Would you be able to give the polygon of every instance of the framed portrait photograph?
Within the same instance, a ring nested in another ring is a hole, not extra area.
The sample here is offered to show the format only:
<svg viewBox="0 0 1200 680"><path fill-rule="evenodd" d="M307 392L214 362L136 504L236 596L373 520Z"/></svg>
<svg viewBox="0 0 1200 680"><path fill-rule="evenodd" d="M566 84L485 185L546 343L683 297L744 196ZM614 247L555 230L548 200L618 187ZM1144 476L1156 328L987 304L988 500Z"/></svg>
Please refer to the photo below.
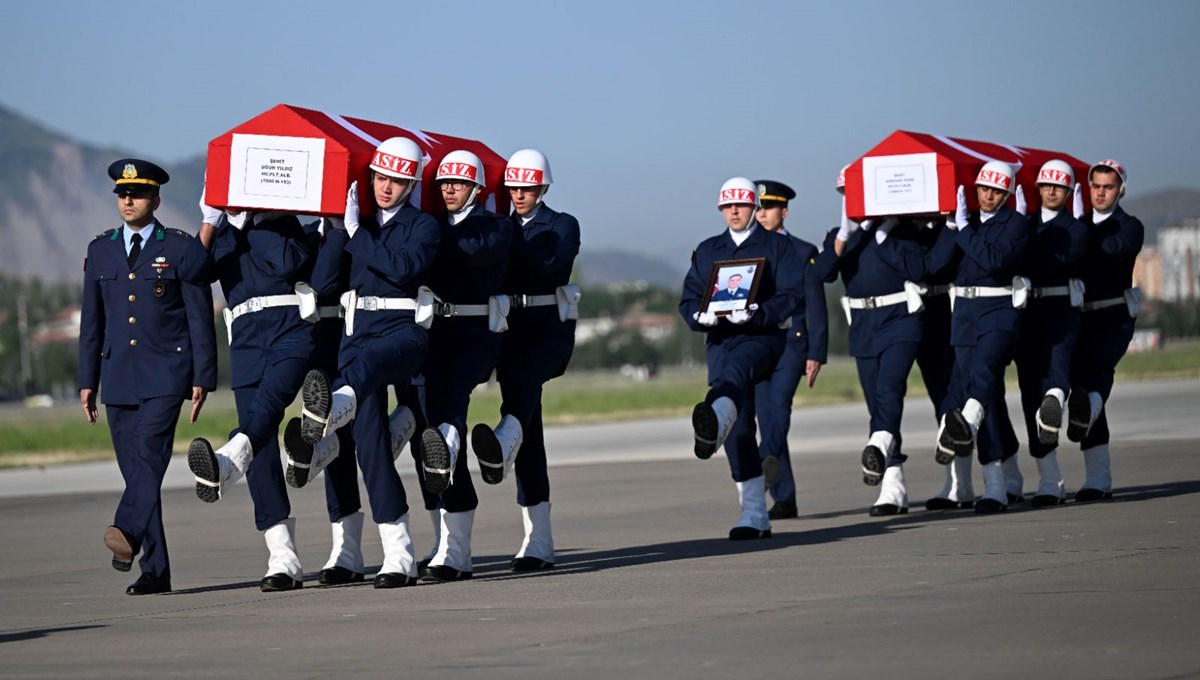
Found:
<svg viewBox="0 0 1200 680"><path fill-rule="evenodd" d="M765 258L718 261L714 263L709 279L706 295L701 306L701 311L714 313L718 315L727 315L736 310L745 310L754 302L760 280L760 274L765 268Z"/></svg>

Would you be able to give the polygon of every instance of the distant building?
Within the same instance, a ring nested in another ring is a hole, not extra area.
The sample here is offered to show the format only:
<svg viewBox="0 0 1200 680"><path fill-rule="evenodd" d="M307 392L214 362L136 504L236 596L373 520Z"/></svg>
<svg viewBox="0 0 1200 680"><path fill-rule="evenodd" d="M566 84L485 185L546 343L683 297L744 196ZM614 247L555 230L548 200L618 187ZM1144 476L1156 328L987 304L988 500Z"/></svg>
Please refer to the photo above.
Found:
<svg viewBox="0 0 1200 680"><path fill-rule="evenodd" d="M1179 226L1165 228L1159 231L1157 239L1162 281L1161 299L1169 301L1196 300L1200 295L1200 219L1187 219Z"/></svg>
<svg viewBox="0 0 1200 680"><path fill-rule="evenodd" d="M78 306L64 309L57 313L53 319L39 324L33 331L30 341L31 346L35 348L54 343L77 342L80 334L81 320L81 310Z"/></svg>
<svg viewBox="0 0 1200 680"><path fill-rule="evenodd" d="M1133 274L1133 280L1134 286L1140 289L1145 300L1157 300L1162 299L1163 284L1161 262L1159 250L1156 246L1144 246L1136 259Z"/></svg>

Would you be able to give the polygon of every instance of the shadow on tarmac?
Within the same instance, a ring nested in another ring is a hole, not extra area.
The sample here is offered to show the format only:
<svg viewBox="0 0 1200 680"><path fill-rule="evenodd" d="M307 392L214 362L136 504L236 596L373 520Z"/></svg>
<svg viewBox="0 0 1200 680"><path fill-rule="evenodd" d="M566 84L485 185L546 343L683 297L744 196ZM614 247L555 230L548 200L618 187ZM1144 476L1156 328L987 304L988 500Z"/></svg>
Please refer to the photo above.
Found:
<svg viewBox="0 0 1200 680"><path fill-rule="evenodd" d="M106 625L80 625L76 626L36 629L12 633L0 634L0 644L6 643L23 641L47 637L52 634L79 631L100 628L106 628Z"/></svg>

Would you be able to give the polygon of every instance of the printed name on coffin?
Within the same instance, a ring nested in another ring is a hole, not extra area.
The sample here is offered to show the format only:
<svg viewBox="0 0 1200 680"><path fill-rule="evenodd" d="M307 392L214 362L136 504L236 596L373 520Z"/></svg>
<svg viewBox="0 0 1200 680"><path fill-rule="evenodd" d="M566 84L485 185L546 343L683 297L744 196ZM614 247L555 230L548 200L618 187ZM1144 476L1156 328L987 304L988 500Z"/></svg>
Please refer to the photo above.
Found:
<svg viewBox="0 0 1200 680"><path fill-rule="evenodd" d="M990 182L998 185L1005 189L1008 189L1010 184L1010 180L1006 175L989 170L985 171L981 171L976 182Z"/></svg>
<svg viewBox="0 0 1200 680"><path fill-rule="evenodd" d="M518 168L510 167L505 169L505 182L519 182L537 185L543 184L543 173L541 170L525 168Z"/></svg>
<svg viewBox="0 0 1200 680"><path fill-rule="evenodd" d="M467 163L450 162L448 163L443 163L439 166L437 175L442 176L450 176L467 178L472 181L477 181L475 167Z"/></svg>
<svg viewBox="0 0 1200 680"><path fill-rule="evenodd" d="M284 159L269 159L268 163L260 166L261 177L268 178L279 178L282 180L290 180L294 167L290 165L281 165L287 161ZM291 183L290 182L278 182L281 183Z"/></svg>
<svg viewBox="0 0 1200 680"><path fill-rule="evenodd" d="M373 159L372 164L403 176L412 178L416 176L416 170L417 166L415 161L394 156L377 151L376 152Z"/></svg>
<svg viewBox="0 0 1200 680"><path fill-rule="evenodd" d="M720 200L723 202L734 202L747 203L751 204L755 203L755 197L753 192L746 189L733 188L729 189L723 189L720 194Z"/></svg>

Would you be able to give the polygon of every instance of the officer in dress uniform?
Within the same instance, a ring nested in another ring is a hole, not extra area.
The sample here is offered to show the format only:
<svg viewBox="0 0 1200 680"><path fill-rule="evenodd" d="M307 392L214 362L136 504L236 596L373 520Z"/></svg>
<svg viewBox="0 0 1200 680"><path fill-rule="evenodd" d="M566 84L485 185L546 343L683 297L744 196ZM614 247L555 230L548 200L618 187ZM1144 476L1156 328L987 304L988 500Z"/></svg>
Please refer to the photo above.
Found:
<svg viewBox="0 0 1200 680"><path fill-rule="evenodd" d="M205 438L196 438L189 447L188 464L194 476L196 495L207 504L218 501L226 488L245 475L254 506L256 527L262 533L269 552L267 571L260 585L263 592L286 591L301 587L303 574L294 543L295 529L278 449L278 432L287 407L296 397L315 346L313 324L302 317L297 289L302 274L311 268L312 252L297 216L280 212L224 212L208 206L201 196L202 223L199 237L193 241L185 277L205 283L219 282L228 304L224 316L231 360L231 381L238 413L238 425L228 441L215 450Z"/></svg>
<svg viewBox="0 0 1200 680"><path fill-rule="evenodd" d="M206 397L216 387L216 351L210 287L181 280L178 272L193 237L178 230L165 228L153 216L160 203L159 189L170 177L158 166L139 159L122 159L108 167L124 224L99 235L89 244L85 261L78 383L82 408L89 423L97 422L96 389L101 388L117 460L126 485L112 525L104 533L104 543L112 552L112 566L119 571L131 571L133 558L140 553L141 576L125 591L132 596L171 591L171 575L162 517L160 488L171 454L182 401L192 399L190 421L195 423Z"/></svg>
<svg viewBox="0 0 1200 680"><path fill-rule="evenodd" d="M373 517L379 528L384 557L383 564L373 583L378 590L415 585L417 573L405 490L396 469L392 430L387 407L387 386L408 384L421 369L428 347L427 327L432 317L432 295L425 286L439 242L438 222L407 201L421 175L424 154L413 140L396 136L379 144L370 164L372 188L378 209L375 215L360 215L356 181L349 188L344 221L334 221L335 226L346 230L345 251L349 256L351 290L342 296L346 333L339 348L340 377L331 383L329 376L319 369L310 370L304 381L300 438L287 444L293 456L307 457L312 455L301 448L325 446L322 441L350 423ZM342 261L341 253L327 247L319 254L318 270L327 271L324 260ZM316 289L326 289L327 283L314 275Z"/></svg>
<svg viewBox="0 0 1200 680"><path fill-rule="evenodd" d="M481 477L485 483L498 484L515 467L518 504L522 509L525 538L510 566L513 571L534 571L553 567L555 560L550 514L550 491L543 429L541 399L544 383L564 374L573 351L580 288L568 282L580 247L580 227L575 216L553 210L543 202L552 180L549 162L539 150L525 149L513 153L506 166L504 181L515 209L510 217L514 230L510 262L503 287L512 303L506 332L502 336L500 360L496 370L502 393L501 420L495 428L479 423L472 429L472 447L479 461Z"/></svg>
<svg viewBox="0 0 1200 680"><path fill-rule="evenodd" d="M976 178L976 190L981 208L978 214L967 214L965 189L959 186L956 213L930 252L929 265L936 271L952 265L956 273L952 296L951 341L955 348L956 362L938 435L936 459L942 464L951 464L955 456L970 456L979 437L979 459L983 469L984 494L974 507L977 514L1005 511L1010 499L1001 460L1012 446L1002 431L1007 420L1003 391L1003 375L1011 355L1020 316L1022 286L1015 280L1022 267L1031 230L1024 216L1005 204L1015 184L1013 169L1007 163L991 161L984 164Z"/></svg>
<svg viewBox="0 0 1200 680"><path fill-rule="evenodd" d="M1021 329L1016 339L1015 358L1029 448L1039 470L1039 487L1031 503L1035 507L1053 506L1065 502L1064 482L1057 460L1056 448L1070 384L1071 357L1078 335L1083 288L1075 273L1086 244L1087 229L1067 205L1075 186L1073 171L1067 162L1055 159L1045 162L1036 179L1042 207L1031 219L1033 229L1024 270L1033 285ZM1006 480L1012 477L1011 471L1006 470Z"/></svg>
<svg viewBox="0 0 1200 680"><path fill-rule="evenodd" d="M849 323L849 342L870 416L869 437L860 459L864 484L881 486L880 494L868 513L874 517L908 513L908 498L902 467L907 458L902 452L900 431L907 380L921 343L923 306L919 282L924 278L926 251L921 242L921 226L913 219L893 217L864 221L861 225L845 217L844 197L841 227L830 231L814 270L829 284L840 274L847 292L841 302Z"/></svg>
<svg viewBox="0 0 1200 680"><path fill-rule="evenodd" d="M424 368L426 415L430 426L423 430L420 447L426 508L438 518L438 546L422 578L434 582L463 580L472 577L471 535L478 499L467 464L464 447L470 394L476 386L487 381L499 361L501 341L504 319L499 301L510 256L514 225L479 204L485 181L483 161L470 151L458 150L444 156L435 177L448 213L441 221L441 239L429 282L440 300L439 313L430 331L430 352Z"/></svg>
<svg viewBox="0 0 1200 680"><path fill-rule="evenodd" d="M765 482L774 502L768 513L769 520L797 518L796 489L787 442L791 421L792 402L802 377L806 377L809 390L813 387L822 365L827 361L828 323L823 281L812 272L818 252L815 246L787 232L783 223L788 213L788 202L796 196L795 191L784 183L772 180L756 180L760 204L755 216L760 226L767 230L789 236L797 256L804 262L803 283L805 293L801 304L792 315L784 352L774 372L767 379L755 385L755 402L761 437L758 447L763 466ZM743 439L735 435L727 440L727 449Z"/></svg>
<svg viewBox="0 0 1200 680"><path fill-rule="evenodd" d="M704 400L693 409L694 451L700 459L708 459L736 433L739 440L725 451L738 492L741 516L729 533L729 540L747 540L771 537L762 466L754 439L755 384L771 377L787 344L786 324L804 301L804 262L795 250L792 239L763 229L753 217L759 205L758 186L744 177L734 177L722 184L717 203L728 229L701 242L693 253L691 266L684 280L679 310L691 330L705 333L709 391ZM721 316L709 309L710 275L720 262L761 258L754 276L758 279L755 299L747 307Z"/></svg>
<svg viewBox="0 0 1200 680"><path fill-rule="evenodd" d="M1081 277L1086 290L1079 333L1071 368L1071 391L1068 401L1069 420L1067 428L1068 440L1080 442L1084 458L1086 478L1075 497L1076 503L1110 499L1112 492L1109 444L1110 436L1105 406L1111 393L1116 365L1124 354L1132 337L1141 299L1141 292L1132 286L1133 268L1144 241L1144 228L1139 219L1127 213L1118 205L1126 190L1126 171L1116 160L1104 160L1090 167L1088 177L1092 211L1082 218L1089 234L1081 266Z"/></svg>

